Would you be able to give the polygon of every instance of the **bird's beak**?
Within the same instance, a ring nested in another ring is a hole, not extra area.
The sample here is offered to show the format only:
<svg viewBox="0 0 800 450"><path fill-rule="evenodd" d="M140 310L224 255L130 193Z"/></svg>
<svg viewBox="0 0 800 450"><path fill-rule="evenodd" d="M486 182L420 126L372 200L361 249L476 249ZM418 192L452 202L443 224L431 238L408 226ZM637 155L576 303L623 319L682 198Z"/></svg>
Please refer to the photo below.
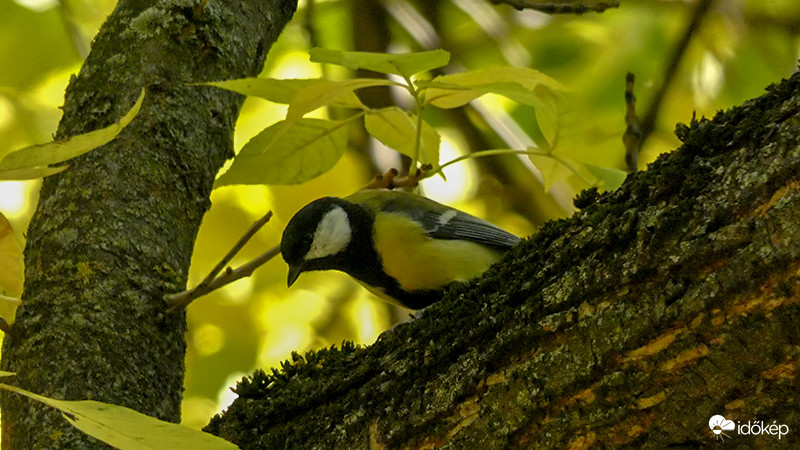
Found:
<svg viewBox="0 0 800 450"><path fill-rule="evenodd" d="M301 265L289 265L289 268L287 282L287 287L291 287L303 271L304 267Z"/></svg>

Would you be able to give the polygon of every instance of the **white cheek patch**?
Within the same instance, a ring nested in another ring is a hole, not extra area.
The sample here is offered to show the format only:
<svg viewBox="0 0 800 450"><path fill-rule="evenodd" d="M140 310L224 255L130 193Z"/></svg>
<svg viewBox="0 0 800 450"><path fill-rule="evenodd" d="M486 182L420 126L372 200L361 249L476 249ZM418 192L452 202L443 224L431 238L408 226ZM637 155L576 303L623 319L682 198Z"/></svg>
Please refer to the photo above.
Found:
<svg viewBox="0 0 800 450"><path fill-rule="evenodd" d="M333 206L333 208L324 214L318 225L313 237L312 245L304 258L306 260L321 258L336 254L345 248L350 243L352 235L348 216L344 209L339 206Z"/></svg>

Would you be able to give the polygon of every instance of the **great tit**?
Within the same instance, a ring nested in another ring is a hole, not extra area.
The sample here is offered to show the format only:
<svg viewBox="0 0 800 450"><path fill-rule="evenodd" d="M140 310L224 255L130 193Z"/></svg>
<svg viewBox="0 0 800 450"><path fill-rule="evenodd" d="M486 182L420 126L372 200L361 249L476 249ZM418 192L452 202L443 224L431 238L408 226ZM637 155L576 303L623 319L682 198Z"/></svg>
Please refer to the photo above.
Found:
<svg viewBox="0 0 800 450"><path fill-rule="evenodd" d="M282 236L281 254L289 266L288 285L292 285L303 271L338 270L350 275L370 291L389 301L411 309L424 308L441 298L445 287L452 283L467 281L478 276L499 259L504 252L519 242L518 237L486 221L413 193L393 190L371 189L360 191L345 198L329 197L320 198L303 207L289 222Z"/></svg>

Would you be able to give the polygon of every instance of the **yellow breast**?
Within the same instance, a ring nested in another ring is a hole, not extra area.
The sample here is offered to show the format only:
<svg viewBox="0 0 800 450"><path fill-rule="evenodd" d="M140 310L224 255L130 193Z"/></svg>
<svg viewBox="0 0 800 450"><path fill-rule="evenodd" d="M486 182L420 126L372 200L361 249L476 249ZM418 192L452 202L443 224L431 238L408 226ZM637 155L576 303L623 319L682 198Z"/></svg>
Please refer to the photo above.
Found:
<svg viewBox="0 0 800 450"><path fill-rule="evenodd" d="M398 281L402 288L408 291L423 289L439 289L455 281L467 281L480 275L502 256L500 252L473 242L461 240L442 240L429 238L422 227L401 214L381 214L376 217L374 228L374 239L377 252L381 256L384 271Z"/></svg>

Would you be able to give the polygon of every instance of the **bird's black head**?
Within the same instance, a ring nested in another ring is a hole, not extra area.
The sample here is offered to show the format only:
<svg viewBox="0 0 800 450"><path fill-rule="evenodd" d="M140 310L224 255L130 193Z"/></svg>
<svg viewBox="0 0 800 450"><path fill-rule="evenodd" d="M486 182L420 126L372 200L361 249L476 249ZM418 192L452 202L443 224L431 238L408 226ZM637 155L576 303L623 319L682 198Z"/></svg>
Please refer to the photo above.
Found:
<svg viewBox="0 0 800 450"><path fill-rule="evenodd" d="M361 207L336 197L325 197L314 201L302 208L288 223L281 240L281 254L289 266L288 284L290 287L303 271L335 269L347 271L348 261L346 255L354 239L355 231L363 228L362 222L365 213Z"/></svg>

